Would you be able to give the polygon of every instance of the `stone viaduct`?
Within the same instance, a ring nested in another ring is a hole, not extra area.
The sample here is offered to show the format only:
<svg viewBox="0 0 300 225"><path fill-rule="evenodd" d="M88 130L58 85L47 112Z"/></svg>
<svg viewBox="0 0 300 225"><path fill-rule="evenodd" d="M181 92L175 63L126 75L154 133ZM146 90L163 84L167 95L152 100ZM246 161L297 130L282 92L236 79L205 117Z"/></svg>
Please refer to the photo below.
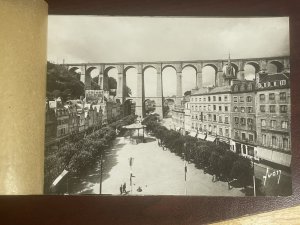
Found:
<svg viewBox="0 0 300 225"><path fill-rule="evenodd" d="M85 77L84 81L86 90L91 89L91 72L96 69L99 71L99 77L98 84L102 90L108 90L108 71L113 68L116 68L118 72L117 87L116 97L123 103L127 100L131 99L136 102L136 114L144 117L145 108L144 104L145 100L145 95L144 86L148 84L144 84L144 73L146 69L151 67L157 70L157 90L156 95L147 99L155 100L156 104L156 113L162 116L163 114L163 96L162 73L165 68L170 67L174 68L176 71L177 80L176 91L176 100L178 104L181 99L183 94L182 91L182 70L186 67L193 67L196 72L196 80L195 89L199 89L202 88L202 69L207 66L211 66L215 71L215 86L220 86L227 85L223 75L223 69L228 63L228 59L221 59L217 60L203 60L181 61L170 61L148 62L131 62L109 63L77 63L63 64L71 71L80 71L81 77ZM289 69L290 65L289 60L289 56L279 56L277 57L254 58L236 59L231 59L230 62L234 70L235 78L241 80L245 79L244 74L244 68L247 64L252 65L255 69L255 74L268 72L268 64L272 64L276 66L278 72L283 72ZM126 77L126 71L131 68L135 68L137 71L137 97L125 97Z"/></svg>

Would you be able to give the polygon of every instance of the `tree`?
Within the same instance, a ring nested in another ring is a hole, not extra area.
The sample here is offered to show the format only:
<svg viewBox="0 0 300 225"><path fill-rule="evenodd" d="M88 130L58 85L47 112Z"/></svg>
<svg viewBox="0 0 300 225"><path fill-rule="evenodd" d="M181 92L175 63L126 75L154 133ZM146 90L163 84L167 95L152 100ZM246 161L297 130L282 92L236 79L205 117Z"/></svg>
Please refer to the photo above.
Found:
<svg viewBox="0 0 300 225"><path fill-rule="evenodd" d="M184 96L186 96L191 95L191 91L186 91L184 94Z"/></svg>
<svg viewBox="0 0 300 225"><path fill-rule="evenodd" d="M240 156L237 161L234 162L233 165L231 173L231 177L236 178L243 187L245 187L250 184L251 184L252 177L252 173L251 162L248 158L243 158L245 157Z"/></svg>
<svg viewBox="0 0 300 225"><path fill-rule="evenodd" d="M56 97L62 97L63 99L70 98L78 98L83 95L84 95L84 85L78 78L78 73L68 71L66 67L48 62L47 65L47 97L49 98Z"/></svg>

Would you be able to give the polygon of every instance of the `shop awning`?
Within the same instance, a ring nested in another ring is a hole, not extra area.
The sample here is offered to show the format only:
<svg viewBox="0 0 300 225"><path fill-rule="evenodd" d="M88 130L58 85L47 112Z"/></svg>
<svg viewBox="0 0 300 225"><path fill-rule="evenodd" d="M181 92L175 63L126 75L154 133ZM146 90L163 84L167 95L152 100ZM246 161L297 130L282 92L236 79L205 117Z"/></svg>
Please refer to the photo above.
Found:
<svg viewBox="0 0 300 225"><path fill-rule="evenodd" d="M212 142L214 142L216 138L216 137L211 136L207 136L206 140Z"/></svg>
<svg viewBox="0 0 300 225"><path fill-rule="evenodd" d="M205 136L207 135L201 134L199 133L197 137L197 138L201 139L205 139Z"/></svg>
<svg viewBox="0 0 300 225"><path fill-rule="evenodd" d="M196 132L191 131L189 134L189 136L194 137L196 136Z"/></svg>

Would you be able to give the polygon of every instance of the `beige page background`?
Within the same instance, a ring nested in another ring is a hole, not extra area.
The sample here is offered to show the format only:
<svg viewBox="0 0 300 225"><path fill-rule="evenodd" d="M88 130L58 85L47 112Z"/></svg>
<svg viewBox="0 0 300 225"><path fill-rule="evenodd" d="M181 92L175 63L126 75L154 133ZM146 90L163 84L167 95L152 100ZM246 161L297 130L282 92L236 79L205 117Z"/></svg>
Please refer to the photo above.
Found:
<svg viewBox="0 0 300 225"><path fill-rule="evenodd" d="M42 0L0 0L0 89L1 93L0 102L0 194L42 194L43 190L44 156L44 116L46 75L47 22L48 10L47 3Z"/></svg>

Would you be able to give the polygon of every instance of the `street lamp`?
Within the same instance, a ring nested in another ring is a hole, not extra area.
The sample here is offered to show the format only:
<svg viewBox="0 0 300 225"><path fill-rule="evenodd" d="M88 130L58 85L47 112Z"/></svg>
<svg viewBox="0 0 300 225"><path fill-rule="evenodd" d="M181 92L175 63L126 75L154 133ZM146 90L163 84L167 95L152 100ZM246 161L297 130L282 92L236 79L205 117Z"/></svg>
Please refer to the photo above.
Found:
<svg viewBox="0 0 300 225"><path fill-rule="evenodd" d="M184 150L183 154L184 158L184 169L185 179L184 177L185 181L185 195L187 195L187 170L186 155L186 143L184 143Z"/></svg>
<svg viewBox="0 0 300 225"><path fill-rule="evenodd" d="M256 186L255 173L255 169L254 156L252 159L253 174L253 189L254 197L256 197Z"/></svg>

